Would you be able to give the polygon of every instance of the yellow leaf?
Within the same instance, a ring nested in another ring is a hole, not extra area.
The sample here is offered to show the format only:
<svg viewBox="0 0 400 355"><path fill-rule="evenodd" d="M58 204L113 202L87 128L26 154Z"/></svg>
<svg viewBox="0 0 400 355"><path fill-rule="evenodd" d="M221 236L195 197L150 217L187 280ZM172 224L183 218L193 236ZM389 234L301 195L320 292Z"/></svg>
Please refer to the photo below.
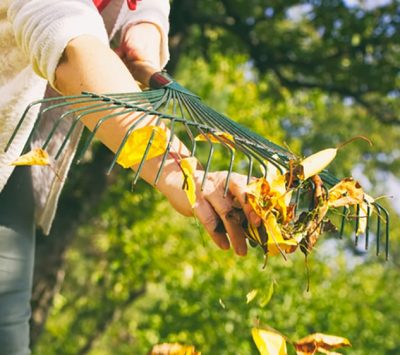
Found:
<svg viewBox="0 0 400 355"><path fill-rule="evenodd" d="M190 204L192 208L193 208L196 201L196 186L195 182L194 177L195 168L197 164L197 160L193 157L189 157L189 158L182 159L179 164L180 164L184 178L183 188L186 194Z"/></svg>
<svg viewBox="0 0 400 355"><path fill-rule="evenodd" d="M246 303L248 304L254 300L258 293L258 289L254 289L250 291L246 296Z"/></svg>
<svg viewBox="0 0 400 355"><path fill-rule="evenodd" d="M267 214L274 210L280 215L281 219L285 224L287 221L287 203L290 202L291 192L286 192L285 181L285 177L280 173L272 179L271 177L270 183L267 179L261 178L257 179L248 185L246 191L249 203L257 215L263 219L265 219Z"/></svg>
<svg viewBox="0 0 400 355"><path fill-rule="evenodd" d="M326 353L331 350L343 347L347 347L351 345L348 339L341 337L319 333L314 333L303 338L294 344L298 355L313 355L318 351Z"/></svg>
<svg viewBox="0 0 400 355"><path fill-rule="evenodd" d="M328 148L311 155L306 158L300 162L303 171L298 175L303 180L309 179L308 178L317 174L327 167L334 159L337 153L337 148Z"/></svg>
<svg viewBox="0 0 400 355"><path fill-rule="evenodd" d="M282 335L277 332L272 331L264 329L256 328L252 328L252 336L255 343L261 355L287 355L286 340Z"/></svg>
<svg viewBox="0 0 400 355"><path fill-rule="evenodd" d="M148 160L158 156L165 152L167 145L167 138L166 133L160 126L146 126L135 130L134 130L128 138L117 160L120 165L125 168L129 168L141 162L150 139L153 136L152 144L145 159Z"/></svg>
<svg viewBox="0 0 400 355"><path fill-rule="evenodd" d="M211 133L201 134L195 137L195 140L198 141L217 143L221 144L222 142L228 145L234 150L234 138L231 134L224 132L215 132Z"/></svg>
<svg viewBox="0 0 400 355"><path fill-rule="evenodd" d="M201 355L201 353L196 351L194 346L180 345L182 344L176 343L162 343L164 344L159 344L154 346L150 353L150 355Z"/></svg>
<svg viewBox="0 0 400 355"><path fill-rule="evenodd" d="M355 180L351 178L347 178L342 180L337 184L330 189L329 192L328 206L331 208L335 208L343 206L348 206L353 205L362 204L364 200L364 193L362 189L360 184Z"/></svg>
<svg viewBox="0 0 400 355"><path fill-rule="evenodd" d="M364 234L366 230L367 223L367 219L371 214L372 209L371 205L374 201L374 199L370 196L364 193L364 200L360 205L360 207L359 212L357 217L359 222L358 223L358 227L356 233L356 235ZM369 207L369 212L368 210Z"/></svg>
<svg viewBox="0 0 400 355"><path fill-rule="evenodd" d="M25 154L21 156L11 163L11 165L17 166L36 165L50 165L50 162L48 154L46 151L40 148L34 148L34 149Z"/></svg>
<svg viewBox="0 0 400 355"><path fill-rule="evenodd" d="M264 222L264 226L265 226L268 237L267 246L269 255L273 256L277 255L282 252L286 252L288 253L292 252L297 248L298 242L294 239L284 239L281 232L279 225L274 214L270 213L266 218Z"/></svg>

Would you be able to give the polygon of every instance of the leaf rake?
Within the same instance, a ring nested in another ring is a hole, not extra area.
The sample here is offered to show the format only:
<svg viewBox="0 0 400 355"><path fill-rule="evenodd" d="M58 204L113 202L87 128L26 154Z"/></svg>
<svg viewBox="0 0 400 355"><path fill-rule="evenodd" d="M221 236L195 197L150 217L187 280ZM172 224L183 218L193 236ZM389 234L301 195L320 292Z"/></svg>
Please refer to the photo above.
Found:
<svg viewBox="0 0 400 355"><path fill-rule="evenodd" d="M134 112L139 113L137 120L129 127L108 169L108 174L113 169L129 136L143 120L150 116L157 117L155 125L158 126L163 122L167 125L171 133L161 164L154 181L155 186L158 182L171 149L173 137L177 135L188 145L192 156L198 154L198 141L194 138L200 135L204 136L208 149L204 172L202 187L210 170L217 143L223 148L229 161L224 191L226 196L238 151L246 158L240 160L241 165L246 165L248 184L253 174L256 163L266 174L268 161L282 172L290 169L290 162L297 159L293 153L246 128L208 106L196 95L178 83L165 72L157 72L152 75L148 85L151 89L135 93L99 94L83 91L81 95L47 98L33 102L25 109L5 149L6 152L12 143L28 112L32 107L45 104L45 108L41 107L28 141L29 142L40 123L53 109L65 109L55 122L41 148L47 148L59 126L66 118L72 119L69 129L55 155L54 160L58 160L81 119L93 113L106 112L85 140L75 159L79 163L92 142L98 130L105 122L118 116ZM369 248L369 239L371 228L372 207L376 213L376 254L379 255L383 243L387 260L389 251L389 212L378 203L374 202L368 207L365 234L365 249ZM154 138L151 134L142 158L134 175L133 183L137 182ZM324 169L319 175L325 185L331 187L337 184L340 180ZM345 223L348 219L348 208L344 207L339 233L341 239L344 232ZM295 198L296 205L308 191L298 189ZM233 138L233 142L228 143L221 137L220 132L229 133ZM357 232L359 222L358 212L354 217ZM384 241L381 240L383 222L385 224ZM107 113L111 107L118 108L117 112ZM355 241L357 246L358 237L356 233ZM359 212L360 205L356 208Z"/></svg>

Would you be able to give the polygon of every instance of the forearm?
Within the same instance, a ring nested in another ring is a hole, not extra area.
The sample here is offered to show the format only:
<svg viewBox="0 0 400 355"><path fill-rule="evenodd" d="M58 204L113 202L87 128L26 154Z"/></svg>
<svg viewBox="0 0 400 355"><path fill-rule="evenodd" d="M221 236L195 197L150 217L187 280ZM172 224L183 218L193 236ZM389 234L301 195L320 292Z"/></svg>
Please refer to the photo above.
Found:
<svg viewBox="0 0 400 355"><path fill-rule="evenodd" d="M63 58L57 68L55 85L57 90L64 95L73 95L80 94L83 90L97 93L130 92L141 91L127 68L115 53L109 48L92 36L81 36L69 42L65 50ZM98 131L96 137L115 153L128 129L137 118L139 114L134 114L120 115L103 123ZM151 183L154 182L155 175L161 162L161 158L155 158L146 162L141 174L142 178ZM104 111L84 117L83 122L91 131L99 119L105 115ZM174 140L173 150L184 156L190 154L187 150L178 140ZM179 168L172 158L167 163L166 172ZM155 124L155 118L149 117L146 121L141 122L140 126ZM163 189L163 180L158 188Z"/></svg>

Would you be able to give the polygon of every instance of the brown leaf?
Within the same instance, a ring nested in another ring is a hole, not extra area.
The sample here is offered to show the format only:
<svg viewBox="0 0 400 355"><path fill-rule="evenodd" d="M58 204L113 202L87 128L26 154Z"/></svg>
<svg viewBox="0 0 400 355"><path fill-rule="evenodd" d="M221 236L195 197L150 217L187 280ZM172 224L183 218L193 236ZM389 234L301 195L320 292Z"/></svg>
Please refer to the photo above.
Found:
<svg viewBox="0 0 400 355"><path fill-rule="evenodd" d="M338 348L351 346L351 345L348 339L341 337L319 333L315 333L305 337L294 343L296 349L297 355L313 355L318 351L326 353L331 350L338 349Z"/></svg>
<svg viewBox="0 0 400 355"><path fill-rule="evenodd" d="M342 180L334 186L329 190L329 196L328 203L329 207L335 208L345 206L355 205L363 203L364 197L364 192L361 186L357 181L352 178L347 178Z"/></svg>

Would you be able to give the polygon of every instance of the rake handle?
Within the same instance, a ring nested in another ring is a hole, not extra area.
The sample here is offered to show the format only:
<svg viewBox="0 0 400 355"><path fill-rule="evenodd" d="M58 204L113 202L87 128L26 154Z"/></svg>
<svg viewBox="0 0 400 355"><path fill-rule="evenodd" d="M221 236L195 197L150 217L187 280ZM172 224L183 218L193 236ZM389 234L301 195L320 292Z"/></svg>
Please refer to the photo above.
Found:
<svg viewBox="0 0 400 355"><path fill-rule="evenodd" d="M146 87L156 89L163 87L167 85L173 81L166 73L155 68L146 61L137 61L129 63L129 67L130 71L135 79L136 80Z"/></svg>

